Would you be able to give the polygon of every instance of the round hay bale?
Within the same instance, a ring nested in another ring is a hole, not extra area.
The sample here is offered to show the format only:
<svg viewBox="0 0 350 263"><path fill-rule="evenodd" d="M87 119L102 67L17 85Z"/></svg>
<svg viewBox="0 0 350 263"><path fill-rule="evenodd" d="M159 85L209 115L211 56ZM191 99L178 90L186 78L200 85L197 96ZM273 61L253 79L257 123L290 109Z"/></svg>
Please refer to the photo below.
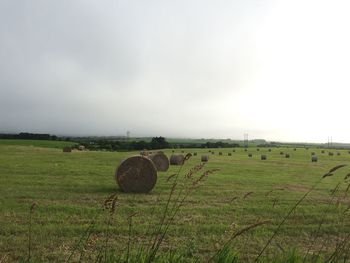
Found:
<svg viewBox="0 0 350 263"><path fill-rule="evenodd" d="M317 162L318 160L317 156L315 155L313 155L311 159L312 162Z"/></svg>
<svg viewBox="0 0 350 263"><path fill-rule="evenodd" d="M333 156L334 155L333 152L329 152L328 154L329 156Z"/></svg>
<svg viewBox="0 0 350 263"><path fill-rule="evenodd" d="M208 151L211 152L211 150Z"/></svg>
<svg viewBox="0 0 350 263"><path fill-rule="evenodd" d="M315 156L315 152L311 152L312 157L314 154Z"/></svg>
<svg viewBox="0 0 350 263"><path fill-rule="evenodd" d="M323 150L320 152L323 154L326 152Z"/></svg>
<svg viewBox="0 0 350 263"><path fill-rule="evenodd" d="M196 156L197 156L197 152L194 152L193 155Z"/></svg>
<svg viewBox="0 0 350 263"><path fill-rule="evenodd" d="M246 152L247 150L245 147L244 151Z"/></svg>
<svg viewBox="0 0 350 263"><path fill-rule="evenodd" d="M79 145L78 148L79 151L84 151L85 150L85 146L83 145Z"/></svg>
<svg viewBox="0 0 350 263"><path fill-rule="evenodd" d="M249 152L248 157L252 157L252 154L250 153Z"/></svg>
<svg viewBox="0 0 350 263"><path fill-rule="evenodd" d="M215 154L213 150L211 153L211 154Z"/></svg>
<svg viewBox="0 0 350 263"><path fill-rule="evenodd" d="M290 158L290 155L289 154L285 154L285 158Z"/></svg>
<svg viewBox="0 0 350 263"><path fill-rule="evenodd" d="M172 153L176 152L174 151L176 150L172 150Z"/></svg>
<svg viewBox="0 0 350 263"><path fill-rule="evenodd" d="M337 152L337 156L340 156L341 155L340 152Z"/></svg>
<svg viewBox="0 0 350 263"><path fill-rule="evenodd" d="M222 152L219 152L219 155L222 155Z"/></svg>
<svg viewBox="0 0 350 263"><path fill-rule="evenodd" d="M118 184L122 191L129 193L147 193L151 191L155 185L157 180L157 171L155 166L153 162L148 158L141 156L134 156L126 159L122 161L116 171L115 177Z"/></svg>
<svg viewBox="0 0 350 263"><path fill-rule="evenodd" d="M209 158L209 156L207 155L202 155L201 158L201 162L208 162Z"/></svg>
<svg viewBox="0 0 350 263"><path fill-rule="evenodd" d="M350 151L347 152L350 154Z"/></svg>
<svg viewBox="0 0 350 263"><path fill-rule="evenodd" d="M172 156L171 154L170 161L170 165L182 165L184 161L184 156L181 154L177 155L173 154Z"/></svg>
<svg viewBox="0 0 350 263"><path fill-rule="evenodd" d="M309 148L307 147L304 149L309 150Z"/></svg>
<svg viewBox="0 0 350 263"><path fill-rule="evenodd" d="M70 153L72 151L71 147L64 147L63 149L63 153L64 152Z"/></svg>
<svg viewBox="0 0 350 263"><path fill-rule="evenodd" d="M267 156L265 155L261 155L261 160L267 160Z"/></svg>
<svg viewBox="0 0 350 263"><path fill-rule="evenodd" d="M232 156L232 152L231 154L229 151L228 156Z"/></svg>
<svg viewBox="0 0 350 263"><path fill-rule="evenodd" d="M167 171L169 167L169 160L167 156L162 152L158 152L148 156L149 159L151 159L155 166L158 172L159 171Z"/></svg>
<svg viewBox="0 0 350 263"><path fill-rule="evenodd" d="M182 150L181 153L184 153L184 150Z"/></svg>
<svg viewBox="0 0 350 263"><path fill-rule="evenodd" d="M232 151L232 152L236 152L234 148Z"/></svg>
<svg viewBox="0 0 350 263"><path fill-rule="evenodd" d="M255 150L260 151L260 149L258 148Z"/></svg>
<svg viewBox="0 0 350 263"><path fill-rule="evenodd" d="M281 150L280 155L284 155L284 151L283 153Z"/></svg>
<svg viewBox="0 0 350 263"><path fill-rule="evenodd" d="M269 149L267 150L270 152L273 150Z"/></svg>
<svg viewBox="0 0 350 263"><path fill-rule="evenodd" d="M292 149L295 151L296 151L296 148Z"/></svg>

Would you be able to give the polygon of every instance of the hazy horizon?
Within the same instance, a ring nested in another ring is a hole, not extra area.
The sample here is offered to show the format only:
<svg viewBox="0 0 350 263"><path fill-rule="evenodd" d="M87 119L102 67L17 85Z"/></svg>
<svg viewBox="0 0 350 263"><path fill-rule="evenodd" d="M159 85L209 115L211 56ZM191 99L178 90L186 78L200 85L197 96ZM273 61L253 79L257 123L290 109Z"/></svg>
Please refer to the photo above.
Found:
<svg viewBox="0 0 350 263"><path fill-rule="evenodd" d="M350 25L350 3L346 1L274 1L243 0L231 1L124 1L44 1L24 2L16 0L5 0L0 2L0 115L0 132L27 132L79 136L85 135L106 136L120 136L130 131L132 136L161 136L173 138L229 138L241 140L245 132L251 137L271 141L326 143L329 137L338 142L350 142L349 125L345 119L349 95L350 81L348 74L350 67L350 37L347 33Z"/></svg>

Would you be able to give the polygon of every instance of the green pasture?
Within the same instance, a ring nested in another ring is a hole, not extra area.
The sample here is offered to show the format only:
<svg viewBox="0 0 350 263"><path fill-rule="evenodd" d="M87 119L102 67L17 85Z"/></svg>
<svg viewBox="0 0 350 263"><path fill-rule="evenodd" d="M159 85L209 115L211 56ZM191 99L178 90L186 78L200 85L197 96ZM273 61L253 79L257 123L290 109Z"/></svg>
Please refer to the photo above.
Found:
<svg viewBox="0 0 350 263"><path fill-rule="evenodd" d="M131 251L138 251L142 244L149 242L149 233L158 225L174 180L167 178L180 171L180 166L171 166L168 172L159 172L156 187L148 194L127 194L120 191L115 181L114 174L119 161L138 152L110 152L74 151L70 153L63 153L61 148L72 143L62 142L39 142L0 140L0 262L24 261L28 255L29 208L35 201L37 205L32 216L32 238L31 257L33 262L66 262L75 245L92 222L96 223L86 243L81 262L92 262L102 245L107 229L109 234L109 247L115 255L123 255L129 242ZM186 262L207 262L235 232L262 220L268 222L237 237L230 245L230 249L239 255L242 262L253 262L278 225L294 204L332 167L342 164L349 164L350 154L344 150L332 150L335 156L328 156L328 150L321 154L321 149L287 148L272 148L270 153L267 148L250 148L246 151L242 148L230 149L177 149L174 153L197 153L182 167L175 197L183 186L192 183L183 177L191 168L199 164L201 155L209 154L209 161L195 177L200 177L205 170L220 169L214 173L209 174L189 196L174 219L160 249L161 253L176 251ZM350 220L348 212L350 203L344 178L350 171L350 166L339 169L331 176L325 177L288 218L261 257L261 261L269 262L293 251L302 259L308 250L308 255L316 254L324 261L337 249L337 244L350 234ZM101 208L105 198L114 193L118 193L118 202L112 222L108 225L108 213ZM311 162L311 152L315 152L319 162ZM81 254L74 254L71 262L78 262ZM128 217L133 213L131 229L128 224ZM261 154L267 154L267 160L260 160ZM287 158L279 152L289 153L291 158ZM173 150L163 150L169 156ZM339 183L339 189L332 191ZM321 221L320 231L316 234Z"/></svg>

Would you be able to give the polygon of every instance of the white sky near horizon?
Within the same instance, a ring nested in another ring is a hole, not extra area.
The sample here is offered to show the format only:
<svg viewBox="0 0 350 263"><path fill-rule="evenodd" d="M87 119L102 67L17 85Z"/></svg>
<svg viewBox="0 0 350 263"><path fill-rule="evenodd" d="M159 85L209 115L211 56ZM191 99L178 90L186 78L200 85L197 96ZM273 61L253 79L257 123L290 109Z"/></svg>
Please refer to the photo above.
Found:
<svg viewBox="0 0 350 263"><path fill-rule="evenodd" d="M129 130L132 136L150 136L243 139L243 134L248 133L250 138L261 138L278 141L326 142L330 135L336 142L350 142L350 125L347 118L347 112L350 90L350 1L318 1L314 0L278 1L245 0L235 1L84 1L51 1L37 0L29 2L4 0L0 2L0 132L19 132L24 131L68 135L125 135Z"/></svg>

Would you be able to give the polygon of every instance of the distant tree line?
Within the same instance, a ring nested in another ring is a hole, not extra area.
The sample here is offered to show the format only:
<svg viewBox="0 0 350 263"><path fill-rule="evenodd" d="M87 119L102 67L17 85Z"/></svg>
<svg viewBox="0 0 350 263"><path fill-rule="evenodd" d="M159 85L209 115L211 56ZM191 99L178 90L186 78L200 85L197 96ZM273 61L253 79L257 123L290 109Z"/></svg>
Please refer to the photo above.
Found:
<svg viewBox="0 0 350 263"><path fill-rule="evenodd" d="M150 141L138 140L128 140L124 139L116 140L107 139L95 137L82 137L78 138L70 137L59 137L55 135L45 134L39 134L22 132L18 134L0 134L0 139L15 139L38 140L48 140L71 141L76 143L76 147L83 145L86 149L93 150L121 151L144 150L151 150L171 148L227 148L240 147L239 143L232 143L217 141L219 142L193 143L171 143L167 142L165 138L160 136L158 137L153 137Z"/></svg>
<svg viewBox="0 0 350 263"><path fill-rule="evenodd" d="M44 134L28 133L22 132L24 133L14 134L0 134L0 139L17 139L34 140L57 140L58 138L57 136L48 134Z"/></svg>

